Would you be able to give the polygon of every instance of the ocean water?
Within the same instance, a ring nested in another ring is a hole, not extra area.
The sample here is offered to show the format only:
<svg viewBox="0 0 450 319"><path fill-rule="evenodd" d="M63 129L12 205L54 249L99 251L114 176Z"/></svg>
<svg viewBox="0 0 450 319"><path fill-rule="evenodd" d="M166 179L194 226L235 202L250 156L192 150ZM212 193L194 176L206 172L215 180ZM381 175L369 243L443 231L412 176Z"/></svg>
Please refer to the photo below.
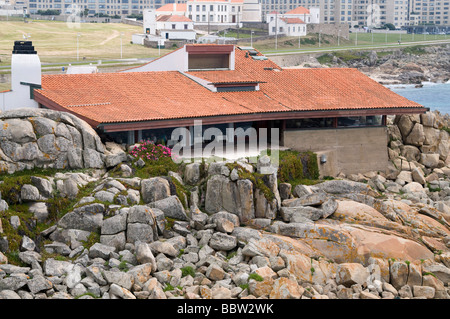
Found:
<svg viewBox="0 0 450 319"><path fill-rule="evenodd" d="M391 90L398 94L422 105L429 108L433 111L437 110L443 114L447 113L450 114L450 81L445 83L438 83L424 82L422 87L416 88L414 84L407 84L385 85Z"/></svg>

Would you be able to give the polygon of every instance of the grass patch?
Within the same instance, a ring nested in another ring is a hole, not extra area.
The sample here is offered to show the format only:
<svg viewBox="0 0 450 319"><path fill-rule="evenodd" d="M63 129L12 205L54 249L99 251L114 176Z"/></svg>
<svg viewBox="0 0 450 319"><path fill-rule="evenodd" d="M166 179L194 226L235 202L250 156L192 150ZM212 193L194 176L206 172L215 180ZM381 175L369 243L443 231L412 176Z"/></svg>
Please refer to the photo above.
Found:
<svg viewBox="0 0 450 319"><path fill-rule="evenodd" d="M263 277L260 275L256 273L251 273L253 274L250 274L248 278L249 280L252 279L256 281L260 281L259 282L263 281Z"/></svg>
<svg viewBox="0 0 450 319"><path fill-rule="evenodd" d="M414 55L422 55L427 53L424 47L422 46L408 46L410 47L405 47L403 50L404 53L408 53Z"/></svg>
<svg viewBox="0 0 450 319"><path fill-rule="evenodd" d="M186 266L186 267L181 268L182 273L182 277L188 276L189 275L194 278L195 276L195 272L194 268L190 266Z"/></svg>
<svg viewBox="0 0 450 319"><path fill-rule="evenodd" d="M318 57L317 56L317 61L321 64L331 64L333 61L333 55L328 53L322 55Z"/></svg>

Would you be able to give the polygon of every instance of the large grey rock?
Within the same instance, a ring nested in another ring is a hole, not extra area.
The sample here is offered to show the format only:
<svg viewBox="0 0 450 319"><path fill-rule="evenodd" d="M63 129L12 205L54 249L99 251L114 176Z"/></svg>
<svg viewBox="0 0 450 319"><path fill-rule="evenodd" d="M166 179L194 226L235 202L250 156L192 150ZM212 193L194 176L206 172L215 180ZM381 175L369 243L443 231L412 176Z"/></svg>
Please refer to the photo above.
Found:
<svg viewBox="0 0 450 319"><path fill-rule="evenodd" d="M36 201L40 200L40 194L38 189L34 186L29 184L26 184L22 186L21 191L21 199L24 201Z"/></svg>
<svg viewBox="0 0 450 319"><path fill-rule="evenodd" d="M222 184L222 193L221 191L222 199L222 205L223 209L234 214L239 214L240 212L240 199L239 201L240 196L238 188L236 182L234 182L228 179L226 179Z"/></svg>
<svg viewBox="0 0 450 319"><path fill-rule="evenodd" d="M238 215L241 222L244 223L248 222L250 220L255 218L254 196L253 193L253 184L250 180L246 179L242 179L237 181L237 188L239 196L239 205L240 209Z"/></svg>
<svg viewBox="0 0 450 319"><path fill-rule="evenodd" d="M263 191L258 188L257 187L254 194L255 204L255 217L258 218L265 218L274 219L276 216L278 209L278 203L276 198L270 199L268 199Z"/></svg>
<svg viewBox="0 0 450 319"><path fill-rule="evenodd" d="M207 213L215 213L223 209L223 203L222 194L223 184L229 180L225 176L219 175L213 175L207 182L206 194L205 199L205 209Z"/></svg>
<svg viewBox="0 0 450 319"><path fill-rule="evenodd" d="M104 155L95 150L90 148L88 148L83 150L83 157L84 167L87 168L103 168L104 166L103 158L101 157Z"/></svg>
<svg viewBox="0 0 450 319"><path fill-rule="evenodd" d="M156 208L162 211L166 217L172 218L180 220L187 221L188 219L184 208L179 198L175 195L168 197L148 204L146 205L152 208Z"/></svg>
<svg viewBox="0 0 450 319"><path fill-rule="evenodd" d="M102 235L112 235L126 230L127 224L127 216L128 218L127 212L123 212L111 217L104 220L102 225L101 232Z"/></svg>
<svg viewBox="0 0 450 319"><path fill-rule="evenodd" d="M110 258L111 254L115 252L116 251L115 247L109 246L99 243L95 243L89 250L89 257L92 258L96 258L98 257L107 260Z"/></svg>
<svg viewBox="0 0 450 319"><path fill-rule="evenodd" d="M283 207L280 209L280 213L283 220L287 222L299 222L304 221L305 218L314 221L319 220L323 215L323 211L318 208L307 206L296 206L294 207Z"/></svg>
<svg viewBox="0 0 450 319"><path fill-rule="evenodd" d="M151 251L150 246L146 243L140 242L136 242L135 247L136 245L136 258L138 262L138 263L143 264L150 263L152 267L152 272L155 272L157 269L157 265L156 260L154 256Z"/></svg>
<svg viewBox="0 0 450 319"><path fill-rule="evenodd" d="M81 148L77 148L75 147L73 148L68 150L67 153L68 163L70 168L75 169L79 169L84 167L83 158L83 152Z"/></svg>
<svg viewBox="0 0 450 319"><path fill-rule="evenodd" d="M127 158L127 154L125 152L121 151L120 152L107 154L105 156L105 164L107 168L115 167L116 166L123 162L126 162Z"/></svg>
<svg viewBox="0 0 450 319"><path fill-rule="evenodd" d="M32 175L31 180L32 184L38 189L40 194L45 197L48 198L52 197L53 189L53 184L52 182L45 178L33 176Z"/></svg>
<svg viewBox="0 0 450 319"><path fill-rule="evenodd" d="M159 177L153 177L155 178L145 179L141 181L141 195L144 203L149 203L158 201L166 198L170 196L170 187L169 183L166 179Z"/></svg>
<svg viewBox="0 0 450 319"><path fill-rule="evenodd" d="M57 185L57 189L60 184L59 190L63 196L69 198L69 199L73 199L77 197L79 191L77 182L73 179L72 178L68 178L62 181L62 183L58 184Z"/></svg>
<svg viewBox="0 0 450 319"><path fill-rule="evenodd" d="M98 200L102 202L108 202L112 203L114 202L115 194L108 191L101 190L101 191L96 192L94 195L94 197Z"/></svg>
<svg viewBox="0 0 450 319"><path fill-rule="evenodd" d="M109 284L115 284L119 286L128 290L130 290L132 286L134 283L134 278L133 276L129 274L124 272L108 271L104 271L104 277Z"/></svg>
<svg viewBox="0 0 450 319"><path fill-rule="evenodd" d="M29 119L35 131L38 136L42 136L50 134L54 134L56 132L57 124L58 123L53 120L48 118L42 117L33 117Z"/></svg>
<svg viewBox="0 0 450 319"><path fill-rule="evenodd" d="M200 180L201 176L200 167L200 163L193 163L186 165L184 175L184 181L189 185L196 185Z"/></svg>
<svg viewBox="0 0 450 319"><path fill-rule="evenodd" d="M56 148L56 139L54 134L48 134L41 137L37 140L37 144L39 148L44 154L51 155L56 155L60 152Z"/></svg>
<svg viewBox="0 0 450 319"><path fill-rule="evenodd" d="M154 241L154 229L151 225L147 224L139 223L129 223L127 227L126 239L128 243L133 243L137 241L141 241L146 243L150 243Z"/></svg>
<svg viewBox="0 0 450 319"><path fill-rule="evenodd" d="M66 274L70 271L71 271L74 266L75 265L68 261L56 260L52 258L48 258L50 259L45 260L43 267L44 273L44 275L49 276L61 276Z"/></svg>
<svg viewBox="0 0 450 319"><path fill-rule="evenodd" d="M29 121L20 119L6 119L3 125L0 129L4 131L0 136L5 136L13 142L20 143L24 143L36 141L36 136L34 132L34 129L32 125Z"/></svg>
<svg viewBox="0 0 450 319"><path fill-rule="evenodd" d="M126 243L126 233L127 232L123 231L118 233L109 235L101 235L100 238L100 243L104 245L115 247L117 251L121 251L125 249Z"/></svg>
<svg viewBox="0 0 450 319"><path fill-rule="evenodd" d="M27 285L29 289L32 294L35 294L42 291L46 291L52 288L54 286L53 285L48 279L41 275L37 275L27 281Z"/></svg>
<svg viewBox="0 0 450 319"><path fill-rule="evenodd" d="M209 242L209 246L214 249L216 250L220 250L227 251L234 249L237 245L237 240L235 236L224 234L226 233L215 232L212 236Z"/></svg>
<svg viewBox="0 0 450 319"><path fill-rule="evenodd" d="M427 167L430 168L434 168L438 167L439 163L439 154L436 153L432 154L427 154L421 153L420 163L421 163Z"/></svg>
<svg viewBox="0 0 450 319"><path fill-rule="evenodd" d="M405 143L408 144L418 146L422 146L425 141L425 135L424 133L422 124L418 123L415 123L412 130L411 131L407 137L406 136Z"/></svg>
<svg viewBox="0 0 450 319"><path fill-rule="evenodd" d="M76 208L71 212L70 212L65 215L59 220L58 225L63 228L70 229L78 229L88 231L95 231L99 230L102 226L103 222L103 214L105 211L105 206L102 204L96 203L91 204Z"/></svg>
<svg viewBox="0 0 450 319"><path fill-rule="evenodd" d="M314 185L318 188L326 192L327 193L336 194L359 193L369 195L375 193L368 184L357 182L345 180L332 180L328 181Z"/></svg>

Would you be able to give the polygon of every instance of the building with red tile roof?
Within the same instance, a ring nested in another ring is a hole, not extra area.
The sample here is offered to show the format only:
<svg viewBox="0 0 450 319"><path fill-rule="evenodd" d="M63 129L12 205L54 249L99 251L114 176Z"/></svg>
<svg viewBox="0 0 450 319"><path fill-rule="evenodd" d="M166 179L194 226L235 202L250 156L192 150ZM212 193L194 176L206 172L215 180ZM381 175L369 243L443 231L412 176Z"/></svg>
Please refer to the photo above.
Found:
<svg viewBox="0 0 450 319"><path fill-rule="evenodd" d="M70 112L85 120L98 130L120 142L133 143L137 140L164 133L169 138L174 127L192 127L195 120L201 120L203 126L234 127L278 128L280 132L280 143L293 148L292 134L313 130L336 130L348 128L380 128L385 134L378 140L386 142L386 115L423 113L427 110L421 105L398 95L355 69L345 68L318 68L284 69L253 48L230 45L210 45L187 45L145 65L115 73L42 75L42 88L34 90L34 98L41 107Z"/></svg>

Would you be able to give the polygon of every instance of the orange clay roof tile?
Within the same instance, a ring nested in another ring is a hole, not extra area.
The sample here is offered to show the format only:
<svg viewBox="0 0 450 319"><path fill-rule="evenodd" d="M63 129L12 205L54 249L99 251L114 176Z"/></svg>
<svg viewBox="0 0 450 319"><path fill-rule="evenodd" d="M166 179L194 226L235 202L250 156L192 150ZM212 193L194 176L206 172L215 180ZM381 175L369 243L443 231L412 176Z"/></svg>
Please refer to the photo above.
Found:
<svg viewBox="0 0 450 319"><path fill-rule="evenodd" d="M310 14L310 10L304 7L300 6L286 13L286 15L299 14Z"/></svg>

